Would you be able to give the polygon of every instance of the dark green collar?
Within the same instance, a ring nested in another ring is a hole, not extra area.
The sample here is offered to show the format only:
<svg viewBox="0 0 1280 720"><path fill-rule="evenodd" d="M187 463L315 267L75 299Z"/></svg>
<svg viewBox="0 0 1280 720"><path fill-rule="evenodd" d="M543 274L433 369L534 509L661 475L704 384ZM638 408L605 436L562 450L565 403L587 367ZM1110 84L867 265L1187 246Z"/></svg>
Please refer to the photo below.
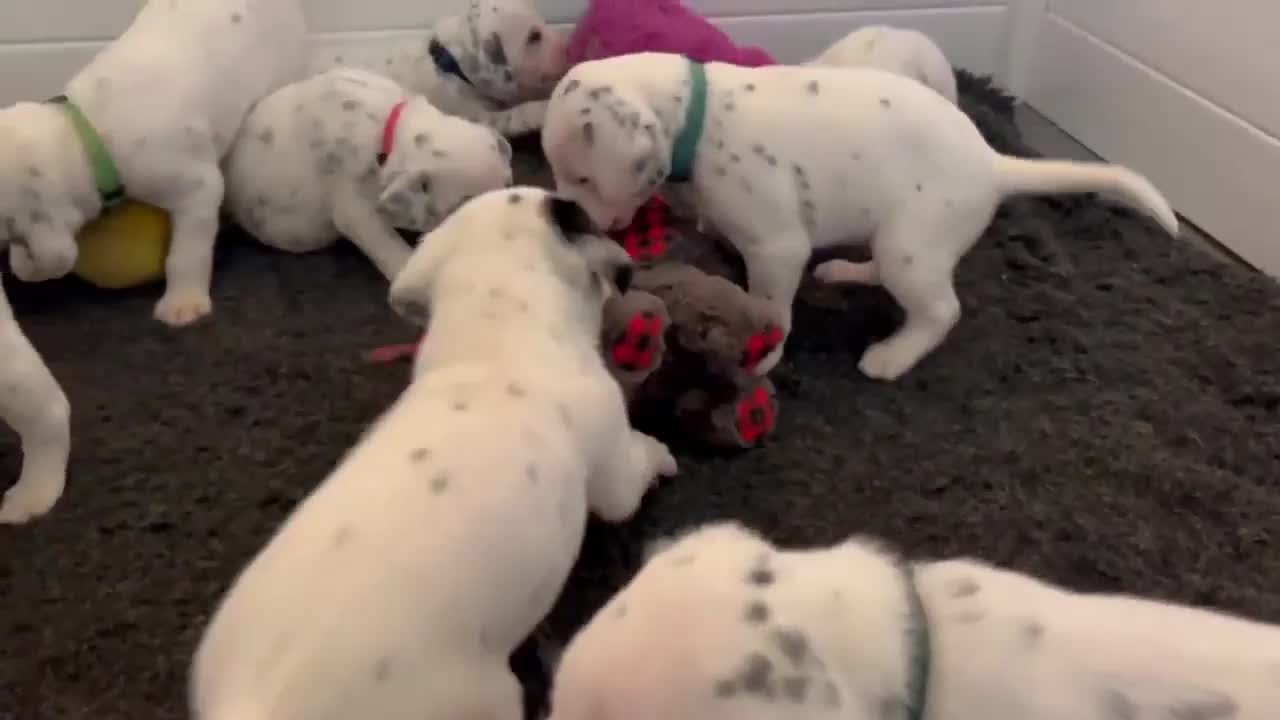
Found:
<svg viewBox="0 0 1280 720"><path fill-rule="evenodd" d="M909 565L903 572L908 596L909 624L907 629L908 643L908 667L909 673L906 685L907 700L906 715L907 720L923 720L930 672L932 650L928 617L916 583L914 571Z"/></svg>
<svg viewBox="0 0 1280 720"><path fill-rule="evenodd" d="M690 80L690 94L683 128L673 143L670 173L668 177L669 182L685 182L691 179L696 150L703 131L706 111L707 95L707 84L704 64L689 60Z"/></svg>
<svg viewBox="0 0 1280 720"><path fill-rule="evenodd" d="M47 102L60 106L75 130L90 161L96 188L100 196L104 210L122 201L125 197L125 189L116 167L99 135L79 107L65 95L58 95Z"/></svg>

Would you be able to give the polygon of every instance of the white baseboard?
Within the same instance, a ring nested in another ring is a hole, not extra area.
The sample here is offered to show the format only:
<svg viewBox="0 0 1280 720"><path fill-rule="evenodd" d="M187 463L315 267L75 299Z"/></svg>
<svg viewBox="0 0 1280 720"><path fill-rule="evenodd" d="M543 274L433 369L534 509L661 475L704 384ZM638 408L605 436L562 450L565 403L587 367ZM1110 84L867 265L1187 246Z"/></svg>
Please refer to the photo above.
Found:
<svg viewBox="0 0 1280 720"><path fill-rule="evenodd" d="M871 23L886 23L919 29L934 38L955 65L979 73L995 73L1000 65L1000 51L1003 41L1005 8L999 5L891 10L865 10L841 12L797 13L713 18L738 41L763 46L782 62L794 62L808 59L854 28ZM102 41L0 44L0 68L24 68L21 72L0 73L0 107L21 100L40 100L59 93L65 82L104 45ZM346 47L374 44L393 38L415 34L412 30L319 33L315 37L323 48L339 53Z"/></svg>
<svg viewBox="0 0 1280 720"><path fill-rule="evenodd" d="M1048 15L1040 28L1038 45L1025 96L1026 101L1075 138L1108 161L1125 164L1149 176L1177 210L1239 256L1268 274L1280 276L1280 245L1272 214L1280 205L1280 141L1115 48L1055 16Z"/></svg>

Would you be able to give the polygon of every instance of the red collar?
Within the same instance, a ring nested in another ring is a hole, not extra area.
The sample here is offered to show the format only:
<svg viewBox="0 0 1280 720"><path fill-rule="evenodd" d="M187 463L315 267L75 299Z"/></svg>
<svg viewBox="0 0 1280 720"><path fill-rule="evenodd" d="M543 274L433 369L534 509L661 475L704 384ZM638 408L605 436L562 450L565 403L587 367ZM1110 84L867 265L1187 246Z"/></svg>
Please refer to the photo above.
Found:
<svg viewBox="0 0 1280 720"><path fill-rule="evenodd" d="M402 112L405 106L407 101L401 100L392 107L384 124L381 149L377 157L377 162L379 166L384 165L388 158L393 146L395 130Z"/></svg>

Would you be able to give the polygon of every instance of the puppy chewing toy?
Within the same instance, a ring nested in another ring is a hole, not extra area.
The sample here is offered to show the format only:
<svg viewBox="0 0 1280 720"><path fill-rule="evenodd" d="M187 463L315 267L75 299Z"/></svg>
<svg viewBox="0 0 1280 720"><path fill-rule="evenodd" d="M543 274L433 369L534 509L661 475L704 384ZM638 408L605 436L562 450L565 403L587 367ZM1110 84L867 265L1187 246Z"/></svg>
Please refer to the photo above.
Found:
<svg viewBox="0 0 1280 720"><path fill-rule="evenodd" d="M77 235L78 255L73 270L74 274L95 286L106 289L121 289L135 287L158 281L164 278L171 231L170 218L166 211L142 202L126 200L85 225Z"/></svg>

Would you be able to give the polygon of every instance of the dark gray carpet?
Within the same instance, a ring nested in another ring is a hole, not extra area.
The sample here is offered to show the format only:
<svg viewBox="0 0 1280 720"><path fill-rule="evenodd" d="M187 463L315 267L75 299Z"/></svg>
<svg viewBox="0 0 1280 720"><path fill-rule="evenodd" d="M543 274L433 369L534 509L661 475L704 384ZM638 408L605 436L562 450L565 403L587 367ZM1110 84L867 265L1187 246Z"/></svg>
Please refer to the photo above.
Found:
<svg viewBox="0 0 1280 720"><path fill-rule="evenodd" d="M734 456L682 456L683 474L651 495L639 516L626 527L592 527L577 571L547 626L562 639L636 569L646 539L702 520L736 517L787 543L828 542L855 532L881 535L921 557L968 553L1090 590L1132 591L1280 619L1280 291L1268 280L1165 237L1149 223L1083 198L1011 201L957 273L966 316L943 347L897 385L876 384L860 377L855 364L866 343L891 331L899 312L879 289L805 291L787 364L776 375L783 405L778 434L766 449ZM67 282L25 288L6 277L19 317L73 401L74 449L68 493L50 517L34 525L0 530L0 717L27 720L157 720L184 717L184 677L197 634L230 578L402 387L407 366L366 366L361 351L410 336L385 305L385 286L369 264L348 247L303 258L266 252L227 233L216 279L214 323L171 333L150 318L156 290L105 294ZM1007 100L968 80L963 103L998 147L1022 153ZM0 478L12 478L20 465L16 441L0 437ZM536 701L544 685L529 652L517 663Z"/></svg>

